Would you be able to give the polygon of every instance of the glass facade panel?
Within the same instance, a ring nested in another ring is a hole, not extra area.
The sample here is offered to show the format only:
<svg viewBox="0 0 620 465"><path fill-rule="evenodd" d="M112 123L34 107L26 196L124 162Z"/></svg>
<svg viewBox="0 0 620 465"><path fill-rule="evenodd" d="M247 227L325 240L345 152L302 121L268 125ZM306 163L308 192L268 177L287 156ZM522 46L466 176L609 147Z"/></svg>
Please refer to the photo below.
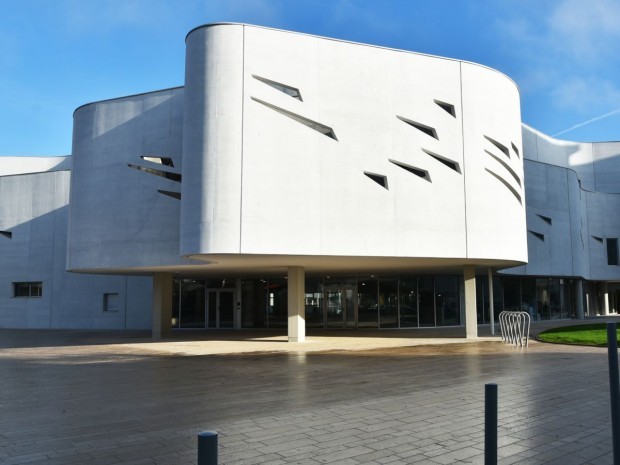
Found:
<svg viewBox="0 0 620 465"><path fill-rule="evenodd" d="M181 282L181 295L180 318L180 328L205 328L205 284L203 280L183 279Z"/></svg>
<svg viewBox="0 0 620 465"><path fill-rule="evenodd" d="M217 291L207 291L207 319L208 323L207 328L217 328Z"/></svg>
<svg viewBox="0 0 620 465"><path fill-rule="evenodd" d="M323 296L324 292L323 287L323 282L322 278L307 278L305 282L305 319L306 327L324 327L323 300Z"/></svg>
<svg viewBox="0 0 620 465"><path fill-rule="evenodd" d="M419 307L419 327L426 327L435 326L434 295L434 280L432 276L420 276L418 279Z"/></svg>
<svg viewBox="0 0 620 465"><path fill-rule="evenodd" d="M435 281L436 326L445 326L458 325L460 322L459 280L457 276L436 276Z"/></svg>
<svg viewBox="0 0 620 465"><path fill-rule="evenodd" d="M525 278L521 280L522 304L522 309L527 312L532 320L537 320L537 311L536 284L535 279L529 278Z"/></svg>
<svg viewBox="0 0 620 465"><path fill-rule="evenodd" d="M398 328L398 278L383 278L379 280L379 296L378 301L379 305L380 325L381 328Z"/></svg>
<svg viewBox="0 0 620 465"><path fill-rule="evenodd" d="M502 279L503 288L504 292L504 310L509 311L522 311L521 300L520 278L507 277Z"/></svg>
<svg viewBox="0 0 620 465"><path fill-rule="evenodd" d="M241 287L242 296L241 297L241 326L244 328L267 328L267 280L256 278L254 279L243 279Z"/></svg>
<svg viewBox="0 0 620 465"><path fill-rule="evenodd" d="M536 281L537 310L538 310L536 320L546 320L550 319L550 301L548 285L548 280L545 278L537 278Z"/></svg>
<svg viewBox="0 0 620 465"><path fill-rule="evenodd" d="M234 328L234 292L230 290L218 290L219 298L219 309L218 307L219 315L219 328Z"/></svg>
<svg viewBox="0 0 620 465"><path fill-rule="evenodd" d="M357 289L358 295L358 327L363 328L377 328L379 324L378 303L378 281L376 278L360 277L358 280L358 285Z"/></svg>
<svg viewBox="0 0 620 465"><path fill-rule="evenodd" d="M171 328L180 328L180 310L181 288L181 280L177 279L173 279L172 304L172 315Z"/></svg>
<svg viewBox="0 0 620 465"><path fill-rule="evenodd" d="M477 324L486 324L490 323L489 319L488 308L488 279L485 278L487 277L477 276L476 281L476 293L477 315Z"/></svg>
<svg viewBox="0 0 620 465"><path fill-rule="evenodd" d="M549 278L548 281L549 297L550 319L558 319L562 318L562 296L560 290L560 279L553 279Z"/></svg>
<svg viewBox="0 0 620 465"><path fill-rule="evenodd" d="M417 277L401 277L399 284L399 293L400 307L399 311L400 315L400 328L417 327L418 325L418 313L417 306L418 302L417 283Z"/></svg>
<svg viewBox="0 0 620 465"><path fill-rule="evenodd" d="M495 276L492 278L493 284L493 291L494 313L494 321L497 322L499 321L499 315L504 309L503 293L503 289L502 278ZM488 317L490 318L490 314Z"/></svg>
<svg viewBox="0 0 620 465"><path fill-rule="evenodd" d="M287 327L288 321L288 303L287 280L283 278L272 278L268 280L268 300L267 304L268 312L268 327L271 328Z"/></svg>

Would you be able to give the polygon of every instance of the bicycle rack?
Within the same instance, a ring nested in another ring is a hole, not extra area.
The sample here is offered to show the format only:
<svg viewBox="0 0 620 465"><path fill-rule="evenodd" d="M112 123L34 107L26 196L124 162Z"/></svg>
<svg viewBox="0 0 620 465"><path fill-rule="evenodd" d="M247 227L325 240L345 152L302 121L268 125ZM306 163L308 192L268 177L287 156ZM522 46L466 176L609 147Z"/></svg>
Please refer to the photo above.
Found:
<svg viewBox="0 0 620 465"><path fill-rule="evenodd" d="M501 338L506 343L514 344L521 347L528 346L531 319L529 313L522 311L502 311L499 315Z"/></svg>

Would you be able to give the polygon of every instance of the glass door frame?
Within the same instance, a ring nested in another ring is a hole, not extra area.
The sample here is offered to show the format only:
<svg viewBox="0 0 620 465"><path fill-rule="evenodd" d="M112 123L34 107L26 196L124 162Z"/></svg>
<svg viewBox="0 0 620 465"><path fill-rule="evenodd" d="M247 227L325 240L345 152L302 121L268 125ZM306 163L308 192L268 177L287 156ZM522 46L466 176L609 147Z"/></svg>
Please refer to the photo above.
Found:
<svg viewBox="0 0 620 465"><path fill-rule="evenodd" d="M227 288L205 288L205 329L235 329L235 290ZM222 328L221 325L220 299L221 293L230 293L232 297L232 326ZM210 310L209 300L211 292L214 292L216 297L215 306L215 326L210 326Z"/></svg>
<svg viewBox="0 0 620 465"><path fill-rule="evenodd" d="M356 284L347 284L335 283L324 285L323 294L323 302L324 328L329 329L357 329L358 325L358 309L357 286ZM342 314L342 320L340 324L336 323L330 323L328 316L329 296L337 293L341 295L341 303L343 294L345 301ZM347 295L350 291L353 317L351 321L350 317L350 313L346 303L350 302Z"/></svg>

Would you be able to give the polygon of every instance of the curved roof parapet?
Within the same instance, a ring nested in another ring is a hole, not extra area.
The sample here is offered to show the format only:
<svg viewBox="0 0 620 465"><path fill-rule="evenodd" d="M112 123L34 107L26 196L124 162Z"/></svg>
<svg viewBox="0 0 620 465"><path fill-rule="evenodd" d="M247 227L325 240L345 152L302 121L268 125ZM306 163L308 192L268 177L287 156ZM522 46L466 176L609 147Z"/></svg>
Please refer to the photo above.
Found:
<svg viewBox="0 0 620 465"><path fill-rule="evenodd" d="M0 176L31 174L36 173L71 170L72 164L72 160L71 156L37 157L9 157L0 157Z"/></svg>
<svg viewBox="0 0 620 465"><path fill-rule="evenodd" d="M117 97L89 102L81 105L74 110L73 113L74 117L76 112L86 107L91 105L109 102L116 101L129 98L142 96L145 95L177 90L184 89L184 86L176 86L163 89L156 90L144 92Z"/></svg>
<svg viewBox="0 0 620 465"><path fill-rule="evenodd" d="M557 139L547 135L527 125L522 122L522 133L525 159L571 169L575 171L583 189L594 192L615 193L620 193L620 142L613 141L607 142L579 142Z"/></svg>
<svg viewBox="0 0 620 465"><path fill-rule="evenodd" d="M186 34L185 42L190 34L200 29L215 26L240 26L257 28L312 37L320 39L357 45L399 52L424 56L433 58L466 63L481 67L497 73L505 77L513 83L520 95L519 86L511 77L502 72L488 66L478 63L452 58L412 51L389 47L357 42L341 39L300 32L244 23L230 22L216 22L212 23L207 23L196 27L192 29Z"/></svg>

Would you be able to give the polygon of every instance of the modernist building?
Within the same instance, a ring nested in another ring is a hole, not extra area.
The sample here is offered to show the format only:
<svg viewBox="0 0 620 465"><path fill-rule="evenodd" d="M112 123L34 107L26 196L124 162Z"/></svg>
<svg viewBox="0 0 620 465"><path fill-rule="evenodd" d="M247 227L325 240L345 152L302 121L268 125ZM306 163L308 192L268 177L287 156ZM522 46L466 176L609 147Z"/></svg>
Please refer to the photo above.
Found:
<svg viewBox="0 0 620 465"><path fill-rule="evenodd" d="M12 258L0 264L0 326L85 327L152 327L156 337L174 328L228 328L287 327L290 341L303 341L305 328L404 328L461 324L469 337L476 337L477 324L488 322L491 310L523 309L537 319L567 318L614 311L617 299L613 281L618 279L619 194L620 143L584 144L556 141L521 124L519 94L514 82L499 72L477 64L248 25L214 24L193 29L187 37L185 86L84 105L75 111L72 158L55 162L40 160L38 169L26 158L18 169L0 171L0 255Z"/></svg>

